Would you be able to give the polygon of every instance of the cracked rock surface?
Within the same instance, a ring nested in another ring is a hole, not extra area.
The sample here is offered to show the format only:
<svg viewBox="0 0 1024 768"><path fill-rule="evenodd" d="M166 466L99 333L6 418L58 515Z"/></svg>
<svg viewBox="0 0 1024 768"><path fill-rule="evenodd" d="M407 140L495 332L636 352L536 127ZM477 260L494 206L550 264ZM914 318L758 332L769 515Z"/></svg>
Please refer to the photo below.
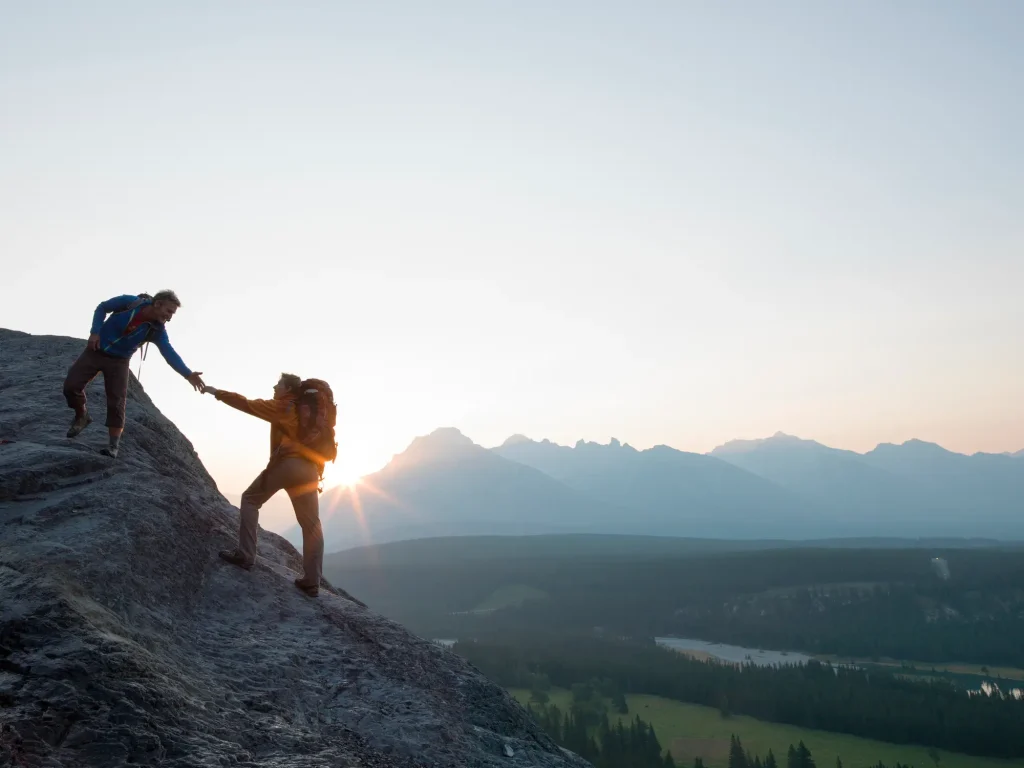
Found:
<svg viewBox="0 0 1024 768"><path fill-rule="evenodd" d="M88 391L94 422L77 440L64 437L71 417L60 392L63 378L85 341L0 330L0 766L223 766L293 768L340 766L587 766L546 737L506 692L491 683L455 654L420 638L351 600L344 591L325 584L316 600L304 596L291 583L302 568L297 551L281 537L261 531L260 560L249 573L219 561L215 552L235 545L238 514L217 489L186 438L156 408L133 377L129 389L128 422L117 461L98 454L104 442L102 382L97 378Z"/></svg>

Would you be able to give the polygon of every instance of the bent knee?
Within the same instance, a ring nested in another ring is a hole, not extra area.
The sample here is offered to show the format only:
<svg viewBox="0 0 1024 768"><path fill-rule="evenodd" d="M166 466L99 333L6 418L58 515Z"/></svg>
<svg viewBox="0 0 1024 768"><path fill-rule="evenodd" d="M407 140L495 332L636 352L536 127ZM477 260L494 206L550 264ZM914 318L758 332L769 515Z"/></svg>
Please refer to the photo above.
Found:
<svg viewBox="0 0 1024 768"><path fill-rule="evenodd" d="M76 398L84 396L84 392L85 388L78 382L69 377L63 383L62 391L65 397Z"/></svg>
<svg viewBox="0 0 1024 768"><path fill-rule="evenodd" d="M240 507L247 507L257 509L257 510L262 507L264 500L264 494L254 491L245 491L240 498Z"/></svg>

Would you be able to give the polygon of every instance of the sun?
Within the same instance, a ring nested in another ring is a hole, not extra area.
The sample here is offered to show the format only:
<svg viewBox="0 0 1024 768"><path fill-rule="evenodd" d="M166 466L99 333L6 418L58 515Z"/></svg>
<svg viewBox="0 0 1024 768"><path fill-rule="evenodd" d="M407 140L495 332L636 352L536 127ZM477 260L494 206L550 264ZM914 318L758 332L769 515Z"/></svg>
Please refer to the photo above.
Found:
<svg viewBox="0 0 1024 768"><path fill-rule="evenodd" d="M324 473L324 488L340 486L343 487L353 487L358 485L362 479L362 475L357 473L353 468L342 465L336 466L328 464Z"/></svg>

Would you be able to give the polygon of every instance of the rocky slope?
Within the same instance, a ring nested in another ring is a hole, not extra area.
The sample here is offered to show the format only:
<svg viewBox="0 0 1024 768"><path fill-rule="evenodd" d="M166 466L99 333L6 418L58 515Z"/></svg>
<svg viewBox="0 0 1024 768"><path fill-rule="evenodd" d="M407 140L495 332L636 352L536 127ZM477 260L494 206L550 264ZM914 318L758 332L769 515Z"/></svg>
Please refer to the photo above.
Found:
<svg viewBox="0 0 1024 768"><path fill-rule="evenodd" d="M220 494L189 443L156 408L133 378L121 455L115 463L97 452L104 443L102 383L95 381L89 393L96 421L76 442L64 438L70 415L61 396L62 377L84 342L67 338L40 337L0 330L0 765L29 766L356 766L586 766L545 737L512 699L456 656L347 599L344 593L326 584L317 600L305 597L290 584L300 565L296 551L280 537L263 532L258 566L248 573L218 561L215 550L233 545L238 513Z"/></svg>

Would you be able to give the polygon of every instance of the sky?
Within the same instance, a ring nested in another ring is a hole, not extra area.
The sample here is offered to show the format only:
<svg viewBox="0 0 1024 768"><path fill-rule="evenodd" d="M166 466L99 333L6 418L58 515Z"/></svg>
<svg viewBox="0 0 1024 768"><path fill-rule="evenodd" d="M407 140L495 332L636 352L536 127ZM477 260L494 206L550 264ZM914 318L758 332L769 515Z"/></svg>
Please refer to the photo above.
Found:
<svg viewBox="0 0 1024 768"><path fill-rule="evenodd" d="M177 351L210 385L265 398L282 370L330 381L339 403L339 461L327 471L334 483L377 470L418 435L451 425L488 447L517 432L562 443L616 438L642 449L659 443L702 453L732 438L756 438L783 431L855 451L918 437L966 453L1024 449L1024 92L1024 4L1011 1L712 2L191 2L0 2L0 327L85 338L95 304L114 295L174 288L184 303L168 329ZM157 406L186 433L224 492L239 494L267 459L267 426L194 391L152 351L141 379Z"/></svg>

